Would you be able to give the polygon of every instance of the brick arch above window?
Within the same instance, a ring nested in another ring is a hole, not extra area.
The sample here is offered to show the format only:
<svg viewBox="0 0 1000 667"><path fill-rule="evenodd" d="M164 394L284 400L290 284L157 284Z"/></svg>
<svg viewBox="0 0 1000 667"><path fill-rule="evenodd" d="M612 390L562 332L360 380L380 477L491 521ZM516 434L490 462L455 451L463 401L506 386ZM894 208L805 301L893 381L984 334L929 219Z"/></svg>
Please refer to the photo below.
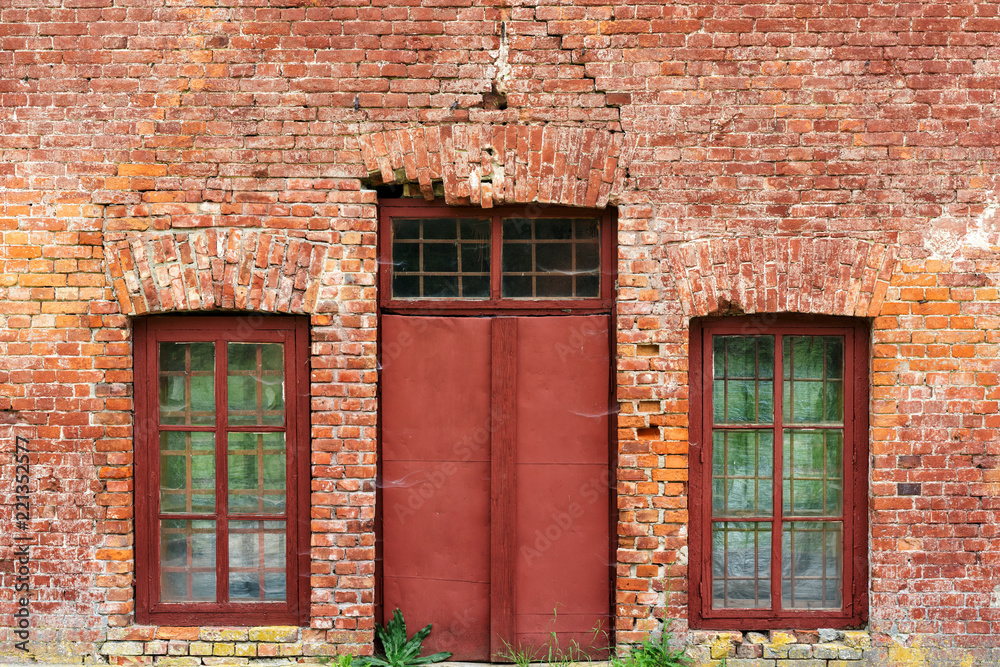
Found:
<svg viewBox="0 0 1000 667"><path fill-rule="evenodd" d="M180 311L250 310L275 313L308 314L335 310L335 302L320 298L320 279L328 254L328 246L278 231L212 228L199 230L131 233L117 240L106 240L104 246L105 261L122 314L132 315Z"/></svg>
<svg viewBox="0 0 1000 667"><path fill-rule="evenodd" d="M477 205L488 209L495 205L530 202L603 208L622 191L631 150L623 133L590 127L483 123L412 127L360 135L359 140L365 167L370 177L385 183L417 183L426 200L434 199L434 183L442 183L446 203L450 205Z"/></svg>
<svg viewBox="0 0 1000 667"><path fill-rule="evenodd" d="M756 237L700 240L667 246L667 274L673 276L685 316L694 317L716 314L739 314L793 312L875 318L879 314L896 262L896 249L886 244L862 240L790 237Z"/></svg>

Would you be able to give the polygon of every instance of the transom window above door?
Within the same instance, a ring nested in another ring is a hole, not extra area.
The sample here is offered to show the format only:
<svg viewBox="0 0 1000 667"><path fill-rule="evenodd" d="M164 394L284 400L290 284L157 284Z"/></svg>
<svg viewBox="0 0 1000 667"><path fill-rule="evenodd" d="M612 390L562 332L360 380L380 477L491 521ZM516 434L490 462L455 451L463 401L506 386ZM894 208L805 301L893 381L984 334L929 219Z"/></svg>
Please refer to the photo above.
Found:
<svg viewBox="0 0 1000 667"><path fill-rule="evenodd" d="M486 211L394 201L382 203L381 259L390 269L382 272L381 292L383 305L449 304L460 308L474 305L502 308L515 308L548 303L554 306L600 306L611 297L613 282L610 252L611 218L602 212L523 206Z"/></svg>

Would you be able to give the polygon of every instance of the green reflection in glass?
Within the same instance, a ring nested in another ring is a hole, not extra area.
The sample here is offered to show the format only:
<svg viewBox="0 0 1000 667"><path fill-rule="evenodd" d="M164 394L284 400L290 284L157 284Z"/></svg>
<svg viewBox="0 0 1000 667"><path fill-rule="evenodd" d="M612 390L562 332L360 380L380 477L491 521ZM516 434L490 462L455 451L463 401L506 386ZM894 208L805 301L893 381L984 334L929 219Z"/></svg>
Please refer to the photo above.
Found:
<svg viewBox="0 0 1000 667"><path fill-rule="evenodd" d="M229 343L227 347L228 357L228 376L227 380L229 423L236 426L255 425L272 425L279 426L284 424L284 402L283 345L279 343Z"/></svg>
<svg viewBox="0 0 1000 667"><path fill-rule="evenodd" d="M159 346L159 398L161 423L172 425L210 425L214 423L215 403L214 378L214 344L209 342L187 343L161 342Z"/></svg>
<svg viewBox="0 0 1000 667"><path fill-rule="evenodd" d="M162 512L213 512L215 507L215 468L214 433L169 431L160 433L160 503Z"/></svg>
<svg viewBox="0 0 1000 667"><path fill-rule="evenodd" d="M713 418L716 423L771 423L774 417L773 379L774 371L773 349L774 345L774 336L740 336L724 335L713 337Z"/></svg>
<svg viewBox="0 0 1000 667"><path fill-rule="evenodd" d="M770 516L772 508L773 472L773 433L769 430L725 431L717 430L713 432L712 454L713 473L713 517L761 517Z"/></svg>
<svg viewBox="0 0 1000 667"><path fill-rule="evenodd" d="M783 446L783 510L787 515L804 516L838 516L843 510L843 434L838 430L814 430L790 429L785 431Z"/></svg>
<svg viewBox="0 0 1000 667"><path fill-rule="evenodd" d="M844 342L842 337L832 336L786 336L783 343L783 416L785 421L791 423L829 423L838 424L844 421L844 388L843 384Z"/></svg>
<svg viewBox="0 0 1000 667"><path fill-rule="evenodd" d="M228 504L230 514L248 513L257 514L272 513L279 514L285 512L285 499L286 461L284 433L264 433L237 432L228 434Z"/></svg>

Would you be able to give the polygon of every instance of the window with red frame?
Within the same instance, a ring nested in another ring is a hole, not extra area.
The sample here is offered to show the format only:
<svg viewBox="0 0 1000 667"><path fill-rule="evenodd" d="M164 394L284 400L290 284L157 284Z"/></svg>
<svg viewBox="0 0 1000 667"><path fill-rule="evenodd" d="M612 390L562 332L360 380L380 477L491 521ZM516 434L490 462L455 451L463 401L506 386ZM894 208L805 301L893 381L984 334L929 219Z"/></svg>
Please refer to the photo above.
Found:
<svg viewBox="0 0 1000 667"><path fill-rule="evenodd" d="M380 256L392 269L381 273L379 289L381 304L391 309L418 306L446 310L494 309L513 310L550 306L560 308L606 308L613 302L612 245L613 222L609 213L598 214L552 206L529 212L525 207L504 207L484 213L481 209L432 206L398 200L380 203L381 222L387 233L380 235Z"/></svg>
<svg viewBox="0 0 1000 667"><path fill-rule="evenodd" d="M159 316L137 321L135 331L137 621L143 623L198 625L304 624L308 622L309 414L308 322L303 318L251 315Z"/></svg>
<svg viewBox="0 0 1000 667"><path fill-rule="evenodd" d="M864 324L840 318L784 318L761 316L706 320L693 324L691 340L691 463L690 624L694 628L759 630L777 627L849 627L862 623L866 615L868 444L868 335Z"/></svg>

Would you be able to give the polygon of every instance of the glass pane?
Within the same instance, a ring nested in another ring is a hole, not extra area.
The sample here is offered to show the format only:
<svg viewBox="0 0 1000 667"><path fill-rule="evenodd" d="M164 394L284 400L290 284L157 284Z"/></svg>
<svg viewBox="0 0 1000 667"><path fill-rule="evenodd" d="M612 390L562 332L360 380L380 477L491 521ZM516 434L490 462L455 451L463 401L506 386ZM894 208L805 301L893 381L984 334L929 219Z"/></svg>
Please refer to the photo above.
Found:
<svg viewBox="0 0 1000 667"><path fill-rule="evenodd" d="M531 276L521 276L505 275L502 279L503 296L508 298L531 297L533 293L533 280Z"/></svg>
<svg viewBox="0 0 1000 667"><path fill-rule="evenodd" d="M189 343L161 342L159 346L159 383L160 423L171 425L210 425L214 424L215 404L214 377L214 342Z"/></svg>
<svg viewBox="0 0 1000 667"><path fill-rule="evenodd" d="M455 243L425 243L423 246L423 267L425 272L440 272L455 273L458 269L460 253L456 252L457 248Z"/></svg>
<svg viewBox="0 0 1000 667"><path fill-rule="evenodd" d="M712 572L712 608L766 608L770 606L771 527L769 523L745 522L725 522L713 524Z"/></svg>
<svg viewBox="0 0 1000 667"><path fill-rule="evenodd" d="M843 567L842 523L838 522L790 522L784 524L782 538L782 606L788 609L838 609L842 607Z"/></svg>
<svg viewBox="0 0 1000 667"><path fill-rule="evenodd" d="M792 423L844 423L844 388L843 383L844 361L844 342L842 337L830 336L787 336L783 342L783 414L785 421Z"/></svg>
<svg viewBox="0 0 1000 667"><path fill-rule="evenodd" d="M573 246L569 244L549 243L538 243L534 245L536 257L537 267L540 272L550 272L571 273L573 270Z"/></svg>
<svg viewBox="0 0 1000 667"><path fill-rule="evenodd" d="M774 336L713 336L713 419L716 424L737 423L769 423L773 421L774 402L773 393L774 362L773 358Z"/></svg>
<svg viewBox="0 0 1000 667"><path fill-rule="evenodd" d="M485 276L462 276L460 279L462 287L461 292L466 298L488 298L490 294L490 277Z"/></svg>
<svg viewBox="0 0 1000 667"><path fill-rule="evenodd" d="M210 513L215 512L215 457L214 432L185 432L171 431L160 433L160 500L161 512Z"/></svg>
<svg viewBox="0 0 1000 667"><path fill-rule="evenodd" d="M397 298L489 298L491 223L489 219L457 219L453 218L427 219L398 218L393 220L392 265L392 295Z"/></svg>
<svg viewBox="0 0 1000 667"><path fill-rule="evenodd" d="M843 436L840 430L789 430L784 433L783 454L783 510L786 515L805 516L840 516L843 506Z"/></svg>
<svg viewBox="0 0 1000 667"><path fill-rule="evenodd" d="M421 292L421 279L419 276L405 275L393 275L392 282L393 296L397 298L415 298L420 296Z"/></svg>
<svg viewBox="0 0 1000 667"><path fill-rule="evenodd" d="M773 433L769 430L725 431L717 430L713 432L712 454L713 466L713 517L766 517L772 514L773 479Z"/></svg>
<svg viewBox="0 0 1000 667"><path fill-rule="evenodd" d="M286 580L285 521L229 521L229 595L231 600L282 601L286 596Z"/></svg>
<svg viewBox="0 0 1000 667"><path fill-rule="evenodd" d="M600 259L599 220L592 218L553 218L549 219L507 218L502 221L503 234L501 295L508 298L590 298L600 296Z"/></svg>
<svg viewBox="0 0 1000 667"><path fill-rule="evenodd" d="M234 426L249 425L267 425L280 426L284 424L284 398L283 345L279 343L260 344L256 343L228 343L228 392L229 424Z"/></svg>
<svg viewBox="0 0 1000 667"><path fill-rule="evenodd" d="M285 500L286 462L284 433L261 433L237 432L228 434L228 510L230 514L244 513L248 514L281 513L285 512Z"/></svg>
<svg viewBox="0 0 1000 667"><path fill-rule="evenodd" d="M393 267L396 279L402 278L401 273L416 272L420 272L420 246L417 244L407 244L399 243L394 246L393 253Z"/></svg>
<svg viewBox="0 0 1000 667"><path fill-rule="evenodd" d="M572 289L572 276L536 276L536 297L556 298L569 293Z"/></svg>
<svg viewBox="0 0 1000 667"><path fill-rule="evenodd" d="M215 601L216 597L216 522L211 520L172 520L160 521L160 538L161 601L167 602Z"/></svg>
<svg viewBox="0 0 1000 667"><path fill-rule="evenodd" d="M423 291L422 296L426 297L441 298L457 298L459 295L459 280L458 276L441 276L427 275L423 277Z"/></svg>
<svg viewBox="0 0 1000 667"><path fill-rule="evenodd" d="M520 272L531 272L533 265L533 261L532 246L528 244L518 244L508 243L505 247L502 260L503 273Z"/></svg>

